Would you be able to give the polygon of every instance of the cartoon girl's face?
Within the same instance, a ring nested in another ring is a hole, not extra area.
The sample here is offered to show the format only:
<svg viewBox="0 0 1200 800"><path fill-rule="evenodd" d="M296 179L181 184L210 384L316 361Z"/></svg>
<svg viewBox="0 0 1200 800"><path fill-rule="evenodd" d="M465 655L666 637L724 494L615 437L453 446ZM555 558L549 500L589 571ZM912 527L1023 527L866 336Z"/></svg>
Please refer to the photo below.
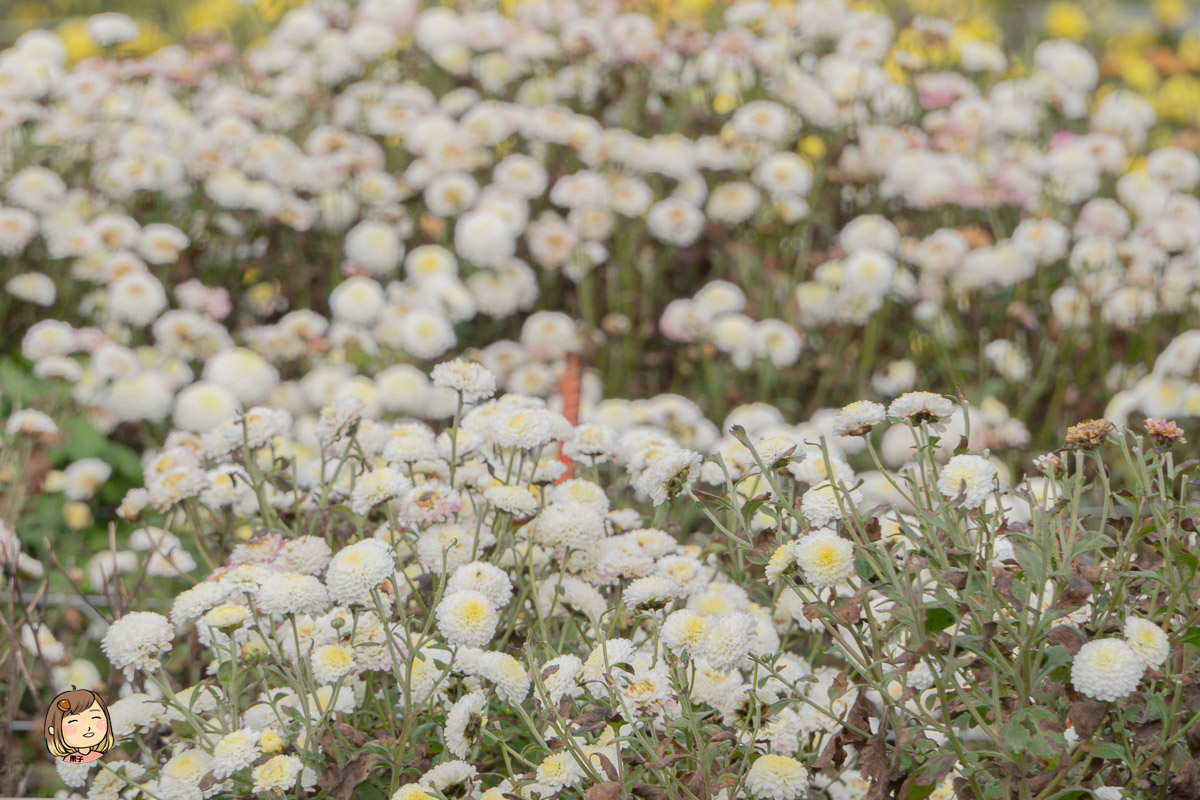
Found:
<svg viewBox="0 0 1200 800"><path fill-rule="evenodd" d="M93 703L89 708L78 714L73 714L65 716L62 721L63 740L69 747L86 750L102 743L107 733L107 721L104 711L99 703Z"/></svg>

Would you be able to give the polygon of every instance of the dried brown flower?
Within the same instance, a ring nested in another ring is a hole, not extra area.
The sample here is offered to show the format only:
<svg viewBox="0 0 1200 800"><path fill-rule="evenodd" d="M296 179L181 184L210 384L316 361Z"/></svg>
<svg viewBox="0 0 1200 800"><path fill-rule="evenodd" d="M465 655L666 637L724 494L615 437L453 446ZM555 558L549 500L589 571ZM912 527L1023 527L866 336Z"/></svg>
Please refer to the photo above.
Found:
<svg viewBox="0 0 1200 800"><path fill-rule="evenodd" d="M1187 443L1182 431L1174 421L1158 418L1147 418L1144 423L1145 429L1157 445L1164 446L1174 443Z"/></svg>
<svg viewBox="0 0 1200 800"><path fill-rule="evenodd" d="M1048 453L1032 459L1035 468L1042 471L1047 471L1053 474L1061 471L1064 467L1063 460L1055 453Z"/></svg>
<svg viewBox="0 0 1200 800"><path fill-rule="evenodd" d="M1094 419L1082 422L1070 427L1067 432L1066 439L1067 445L1079 449L1091 449L1100 445L1116 427L1106 419Z"/></svg>

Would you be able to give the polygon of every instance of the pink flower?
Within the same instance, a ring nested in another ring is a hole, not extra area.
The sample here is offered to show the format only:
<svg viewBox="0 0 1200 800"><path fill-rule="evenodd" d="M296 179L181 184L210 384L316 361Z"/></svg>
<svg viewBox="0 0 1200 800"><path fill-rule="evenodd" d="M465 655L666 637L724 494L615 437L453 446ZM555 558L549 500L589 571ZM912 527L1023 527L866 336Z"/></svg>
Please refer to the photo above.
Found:
<svg viewBox="0 0 1200 800"><path fill-rule="evenodd" d="M446 521L463 509L463 500L458 491L439 482L431 482L412 487L400 498L400 516L412 526L419 527L438 522Z"/></svg>

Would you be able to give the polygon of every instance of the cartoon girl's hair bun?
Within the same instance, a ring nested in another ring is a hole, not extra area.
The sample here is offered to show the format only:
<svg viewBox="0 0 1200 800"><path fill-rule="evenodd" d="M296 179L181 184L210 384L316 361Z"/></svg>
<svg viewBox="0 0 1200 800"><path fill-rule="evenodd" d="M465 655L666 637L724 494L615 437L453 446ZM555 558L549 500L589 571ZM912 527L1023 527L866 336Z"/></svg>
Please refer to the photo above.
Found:
<svg viewBox="0 0 1200 800"><path fill-rule="evenodd" d="M56 704L58 708L64 711L70 711L70 702L66 698L59 700Z"/></svg>

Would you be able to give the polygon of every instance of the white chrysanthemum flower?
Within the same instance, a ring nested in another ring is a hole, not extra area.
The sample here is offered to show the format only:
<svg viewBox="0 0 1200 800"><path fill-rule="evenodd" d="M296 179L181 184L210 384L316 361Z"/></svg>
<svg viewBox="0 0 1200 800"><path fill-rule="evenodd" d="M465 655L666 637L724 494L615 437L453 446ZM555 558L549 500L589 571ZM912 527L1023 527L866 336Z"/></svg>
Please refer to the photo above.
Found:
<svg viewBox="0 0 1200 800"><path fill-rule="evenodd" d="M35 272L27 272L19 274L8 280L5 286L6 290L17 299L43 307L52 306L56 298L56 290L53 280L44 274Z"/></svg>
<svg viewBox="0 0 1200 800"><path fill-rule="evenodd" d="M411 783L400 787L391 797L390 800L435 800L436 796L430 793L431 790L417 783Z"/></svg>
<svg viewBox="0 0 1200 800"><path fill-rule="evenodd" d="M942 395L921 391L904 393L891 403L887 412L890 417L909 420L915 424L928 423L933 431L944 430L945 422L954 412L954 403Z"/></svg>
<svg viewBox="0 0 1200 800"><path fill-rule="evenodd" d="M25 436L36 436L51 435L57 433L58 429L53 419L43 412L32 409L25 409L14 413L6 420L5 431L10 437L19 434Z"/></svg>
<svg viewBox="0 0 1200 800"><path fill-rule="evenodd" d="M691 488L699 477L702 457L699 453L688 449L678 448L660 453L637 477L634 482L635 487L650 497L654 505L660 505Z"/></svg>
<svg viewBox="0 0 1200 800"><path fill-rule="evenodd" d="M652 575L645 577L639 578L630 583L624 590L624 603L628 609L653 609L662 608L678 597L682 596L682 590L678 583L668 577L660 575Z"/></svg>
<svg viewBox="0 0 1200 800"><path fill-rule="evenodd" d="M252 791L256 793L276 790L285 791L294 786L303 767L302 761L298 757L291 755L276 755L253 770L252 775L253 782Z"/></svg>
<svg viewBox="0 0 1200 800"><path fill-rule="evenodd" d="M85 31L90 39L97 45L101 47L108 47L127 43L136 40L140 34L140 27L136 21L127 15L119 12L104 12L89 17L85 24Z"/></svg>
<svg viewBox="0 0 1200 800"><path fill-rule="evenodd" d="M605 641L595 646L589 656L584 662L581 668L580 679L585 682L597 679L602 674L609 671L618 663L631 663L637 648L630 639L620 638L614 638Z"/></svg>
<svg viewBox="0 0 1200 800"><path fill-rule="evenodd" d="M496 694L502 701L512 704L521 704L528 695L532 681L521 661L506 653L496 652L488 652L485 658L481 675L495 685Z"/></svg>
<svg viewBox="0 0 1200 800"><path fill-rule="evenodd" d="M198 381L179 392L175 399L173 415L174 424L183 430L205 433L234 418L238 411L238 402L236 397L224 387L205 381Z"/></svg>
<svg viewBox="0 0 1200 800"><path fill-rule="evenodd" d="M398 266L403 255L404 248L397 230L394 226L376 220L363 220L347 233L344 245L345 254L348 259L363 267L373 275L383 277L390 275Z"/></svg>
<svg viewBox="0 0 1200 800"><path fill-rule="evenodd" d="M886 420L887 412L883 405L869 401L857 401L846 406L841 409L834 420L833 429L834 434L840 436L864 436L875 426L881 424Z"/></svg>
<svg viewBox="0 0 1200 800"><path fill-rule="evenodd" d="M996 469L988 459L980 456L963 454L955 456L942 468L938 482L938 488L946 498L955 498L963 493L962 507L968 509L978 508L993 490L996 476Z"/></svg>
<svg viewBox="0 0 1200 800"><path fill-rule="evenodd" d="M1104 701L1116 700L1133 692L1145 671L1145 664L1136 652L1123 640L1114 638L1093 640L1083 645L1075 655L1071 671L1072 684L1079 693Z"/></svg>
<svg viewBox="0 0 1200 800"><path fill-rule="evenodd" d="M533 515L538 509L538 500L529 489L522 486L497 485L486 488L483 493L484 499L498 509L518 517L527 517Z"/></svg>
<svg viewBox="0 0 1200 800"><path fill-rule="evenodd" d="M200 781L211 769L212 756L198 748L191 748L176 754L163 765L160 772L159 793L166 800L181 800L185 798L200 798L205 795L197 788Z"/></svg>
<svg viewBox="0 0 1200 800"><path fill-rule="evenodd" d="M1124 625L1123 634L1126 643L1146 667L1157 667L1163 664L1169 655L1170 643L1167 635L1160 627L1149 621L1138 617L1128 617Z"/></svg>
<svg viewBox="0 0 1200 800"><path fill-rule="evenodd" d="M134 272L112 282L108 287L106 305L107 311L115 320L137 327L144 327L154 321L167 305L167 297L162 285L157 278L147 272Z"/></svg>
<svg viewBox="0 0 1200 800"><path fill-rule="evenodd" d="M554 424L544 409L536 408L516 408L511 410L503 410L495 414L490 433L494 442L501 447L515 447L528 450L532 450L547 444L555 438Z"/></svg>
<svg viewBox="0 0 1200 800"><path fill-rule="evenodd" d="M843 519L843 504L856 505L862 501L864 496L860 489L853 489L839 498L838 490L832 485L827 483L807 490L801 497L801 510L806 520L812 525L818 527L824 526L832 521Z"/></svg>
<svg viewBox="0 0 1200 800"><path fill-rule="evenodd" d="M535 775L539 788L546 794L553 794L575 785L583 778L583 772L573 754L567 751L562 751L547 756L538 767Z"/></svg>
<svg viewBox="0 0 1200 800"><path fill-rule="evenodd" d="M259 354L245 348L233 347L217 353L208 360L202 373L202 379L224 388L234 395L239 402L246 405L264 401L280 378L278 370Z"/></svg>
<svg viewBox="0 0 1200 800"><path fill-rule="evenodd" d="M325 581L331 600L340 604L360 603L371 605L367 594L386 579L393 577L395 570L395 556L390 546L382 540L372 538L363 540L340 550L331 560L325 576Z"/></svg>
<svg viewBox="0 0 1200 800"><path fill-rule="evenodd" d="M257 609L275 618L290 614L319 614L324 612L329 604L329 595L324 585L315 576L290 573L270 573L263 578L255 591L251 589Z"/></svg>
<svg viewBox="0 0 1200 800"><path fill-rule="evenodd" d="M571 501L550 502L537 517L532 531L535 542L548 547L566 546L576 549L585 549L604 538L606 534L604 517L591 506Z"/></svg>
<svg viewBox="0 0 1200 800"><path fill-rule="evenodd" d="M498 609L507 604L513 593L512 583L507 573L498 567L483 561L475 561L457 568L446 585L447 594L465 590L476 591L484 595L494 608Z"/></svg>
<svg viewBox="0 0 1200 800"><path fill-rule="evenodd" d="M682 609L669 614L661 629L662 642L667 649L676 652L686 650L695 654L702 654L705 642L714 624L714 618L699 614L690 609Z"/></svg>
<svg viewBox="0 0 1200 800"><path fill-rule="evenodd" d="M581 424L575 428L573 438L563 444L562 453L569 458L586 463L603 463L615 456L617 450L616 441L616 432L606 425L594 424Z"/></svg>
<svg viewBox="0 0 1200 800"><path fill-rule="evenodd" d="M426 785L445 794L454 794L454 792L447 792L448 788L466 784L469 793L470 785L479 774L476 767L464 761L456 760L443 762L429 770L418 780L421 785Z"/></svg>
<svg viewBox="0 0 1200 800"><path fill-rule="evenodd" d="M516 248L516 242L511 225L496 211L489 209L477 209L464 214L458 221L454 230L455 251L463 258L480 267L498 268L514 255Z"/></svg>
<svg viewBox="0 0 1200 800"><path fill-rule="evenodd" d="M436 614L439 631L448 643L455 645L481 647L487 644L495 633L499 620L499 616L489 601L488 597L481 592L470 590L462 590L446 596L437 607Z"/></svg>
<svg viewBox="0 0 1200 800"><path fill-rule="evenodd" d="M102 639L101 646L112 665L131 674L134 669L152 670L158 665L160 654L170 649L174 633L172 626L167 618L155 612L131 612L112 623Z"/></svg>
<svg viewBox="0 0 1200 800"><path fill-rule="evenodd" d="M329 295L329 305L334 319L366 326L370 326L378 320L386 305L386 300L382 287L375 281L364 276L354 276L337 285Z"/></svg>
<svg viewBox="0 0 1200 800"><path fill-rule="evenodd" d="M796 564L795 542L787 542L776 548L765 567L765 576L769 584L773 584L782 574Z"/></svg>
<svg viewBox="0 0 1200 800"><path fill-rule="evenodd" d="M447 713L444 737L447 750L460 758L466 758L472 743L478 734L478 729L485 722L484 710L487 705L487 697L483 691L477 690L465 695L456 702Z"/></svg>
<svg viewBox="0 0 1200 800"><path fill-rule="evenodd" d="M583 663L577 656L567 654L555 658L545 663L540 673L542 683L546 690L548 702L555 707L564 695L575 697L581 695L583 690L579 685L577 679Z"/></svg>
<svg viewBox="0 0 1200 800"><path fill-rule="evenodd" d="M834 531L822 528L807 534L795 542L794 547L795 560L801 569L807 582L815 588L834 586L847 579L853 572L853 543L837 535Z"/></svg>
<svg viewBox="0 0 1200 800"><path fill-rule="evenodd" d="M55 768L63 783L72 787L83 787L87 782L89 772L98 766L95 762L72 763L64 759L55 759Z"/></svg>
<svg viewBox="0 0 1200 800"><path fill-rule="evenodd" d="M349 648L336 644L326 644L314 649L310 658L314 677L320 684L329 684L353 672L355 668L354 654Z"/></svg>
<svg viewBox="0 0 1200 800"><path fill-rule="evenodd" d="M351 510L357 514L366 515L376 506L399 497L409 488L410 483L399 470L389 467L381 467L358 477L351 495Z"/></svg>
<svg viewBox="0 0 1200 800"><path fill-rule="evenodd" d="M214 746L212 768L213 776L219 779L226 777L241 769L248 767L256 761L262 752L259 742L260 732L249 728L242 728L226 735Z"/></svg>
<svg viewBox="0 0 1200 800"><path fill-rule="evenodd" d="M766 800L796 800L808 789L808 772L797 759L791 757L774 754L766 754L758 758L753 764L747 774L746 787L752 796Z"/></svg>
<svg viewBox="0 0 1200 800"><path fill-rule="evenodd" d="M119 800L121 793L130 782L135 782L144 775L146 770L144 766L130 761L115 761L109 760L106 764L104 769L100 769L93 778L87 794L88 800Z"/></svg>
<svg viewBox="0 0 1200 800"><path fill-rule="evenodd" d="M489 398L496 392L496 376L482 365L459 358L438 364L433 369L431 375L432 382L435 386L449 388L462 394L465 402L476 402Z"/></svg>
<svg viewBox="0 0 1200 800"><path fill-rule="evenodd" d="M727 670L736 667L749 653L755 641L756 620L751 614L738 612L722 616L717 619L710 629L702 645L702 654L714 670Z"/></svg>

